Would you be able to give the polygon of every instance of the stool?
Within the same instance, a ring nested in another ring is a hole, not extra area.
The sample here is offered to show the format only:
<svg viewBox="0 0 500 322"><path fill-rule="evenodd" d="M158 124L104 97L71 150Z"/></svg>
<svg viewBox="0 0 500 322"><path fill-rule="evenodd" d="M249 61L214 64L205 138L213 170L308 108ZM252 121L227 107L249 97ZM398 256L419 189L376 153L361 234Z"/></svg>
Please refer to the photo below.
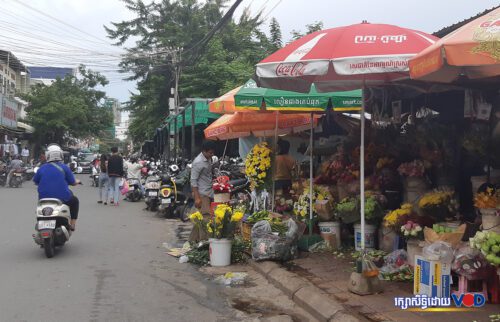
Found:
<svg viewBox="0 0 500 322"><path fill-rule="evenodd" d="M469 291L469 283L470 281L464 276L460 275L459 277L458 286L458 290L456 291L452 291L453 294L460 295L465 293L482 294L484 295L486 300L488 297L488 284L486 279L480 279L476 281L482 281L482 290L478 292L473 292Z"/></svg>

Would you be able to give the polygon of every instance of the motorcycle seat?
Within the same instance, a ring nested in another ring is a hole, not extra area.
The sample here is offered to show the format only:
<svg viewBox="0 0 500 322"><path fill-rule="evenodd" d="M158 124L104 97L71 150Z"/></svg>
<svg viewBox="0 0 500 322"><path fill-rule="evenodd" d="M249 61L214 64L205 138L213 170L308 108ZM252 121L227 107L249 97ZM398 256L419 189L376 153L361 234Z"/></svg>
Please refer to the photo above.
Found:
<svg viewBox="0 0 500 322"><path fill-rule="evenodd" d="M229 182L233 187L240 186L246 184L247 180L246 178L241 178L243 179L234 179L229 181Z"/></svg>

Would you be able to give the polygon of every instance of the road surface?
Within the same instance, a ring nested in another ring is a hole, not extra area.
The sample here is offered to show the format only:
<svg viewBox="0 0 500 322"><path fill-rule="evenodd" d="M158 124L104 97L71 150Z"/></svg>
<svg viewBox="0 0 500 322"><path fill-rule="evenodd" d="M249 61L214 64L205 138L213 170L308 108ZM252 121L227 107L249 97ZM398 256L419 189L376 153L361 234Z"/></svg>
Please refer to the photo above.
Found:
<svg viewBox="0 0 500 322"><path fill-rule="evenodd" d="M86 184L72 189L80 200L80 216L75 233L69 242L51 259L46 258L42 249L35 245L31 237L35 223L36 187L27 181L20 189L0 187L0 216L2 224L0 239L0 321L143 321L235 321L242 317L230 307L221 290L189 264L180 264L176 259L164 254L163 242L174 242L187 233L175 229L176 223L158 218L154 214L144 211L144 202L134 203L122 202L119 207L97 205L97 189L90 186L88 177L82 175L80 179Z"/></svg>

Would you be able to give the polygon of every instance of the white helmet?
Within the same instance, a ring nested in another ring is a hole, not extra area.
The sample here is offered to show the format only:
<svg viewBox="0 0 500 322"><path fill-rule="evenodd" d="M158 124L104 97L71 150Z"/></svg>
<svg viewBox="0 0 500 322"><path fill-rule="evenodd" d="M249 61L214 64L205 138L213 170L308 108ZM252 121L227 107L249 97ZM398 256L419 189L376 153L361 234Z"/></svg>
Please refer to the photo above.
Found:
<svg viewBox="0 0 500 322"><path fill-rule="evenodd" d="M46 156L47 162L62 161L63 161L63 152L60 146L56 144L51 144L47 147Z"/></svg>

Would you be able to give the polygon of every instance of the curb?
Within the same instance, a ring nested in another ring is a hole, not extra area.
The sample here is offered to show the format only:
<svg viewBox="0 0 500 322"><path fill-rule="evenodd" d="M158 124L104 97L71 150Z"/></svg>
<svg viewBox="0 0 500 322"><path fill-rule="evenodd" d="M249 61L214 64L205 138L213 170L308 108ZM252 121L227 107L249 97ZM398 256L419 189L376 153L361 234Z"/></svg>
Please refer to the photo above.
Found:
<svg viewBox="0 0 500 322"><path fill-rule="evenodd" d="M323 291L307 280L285 269L278 264L270 261L259 262L248 260L249 265L268 280L272 284L282 291L299 306L320 321L329 322L361 322L358 318L345 311L342 303L336 301L330 297Z"/></svg>

